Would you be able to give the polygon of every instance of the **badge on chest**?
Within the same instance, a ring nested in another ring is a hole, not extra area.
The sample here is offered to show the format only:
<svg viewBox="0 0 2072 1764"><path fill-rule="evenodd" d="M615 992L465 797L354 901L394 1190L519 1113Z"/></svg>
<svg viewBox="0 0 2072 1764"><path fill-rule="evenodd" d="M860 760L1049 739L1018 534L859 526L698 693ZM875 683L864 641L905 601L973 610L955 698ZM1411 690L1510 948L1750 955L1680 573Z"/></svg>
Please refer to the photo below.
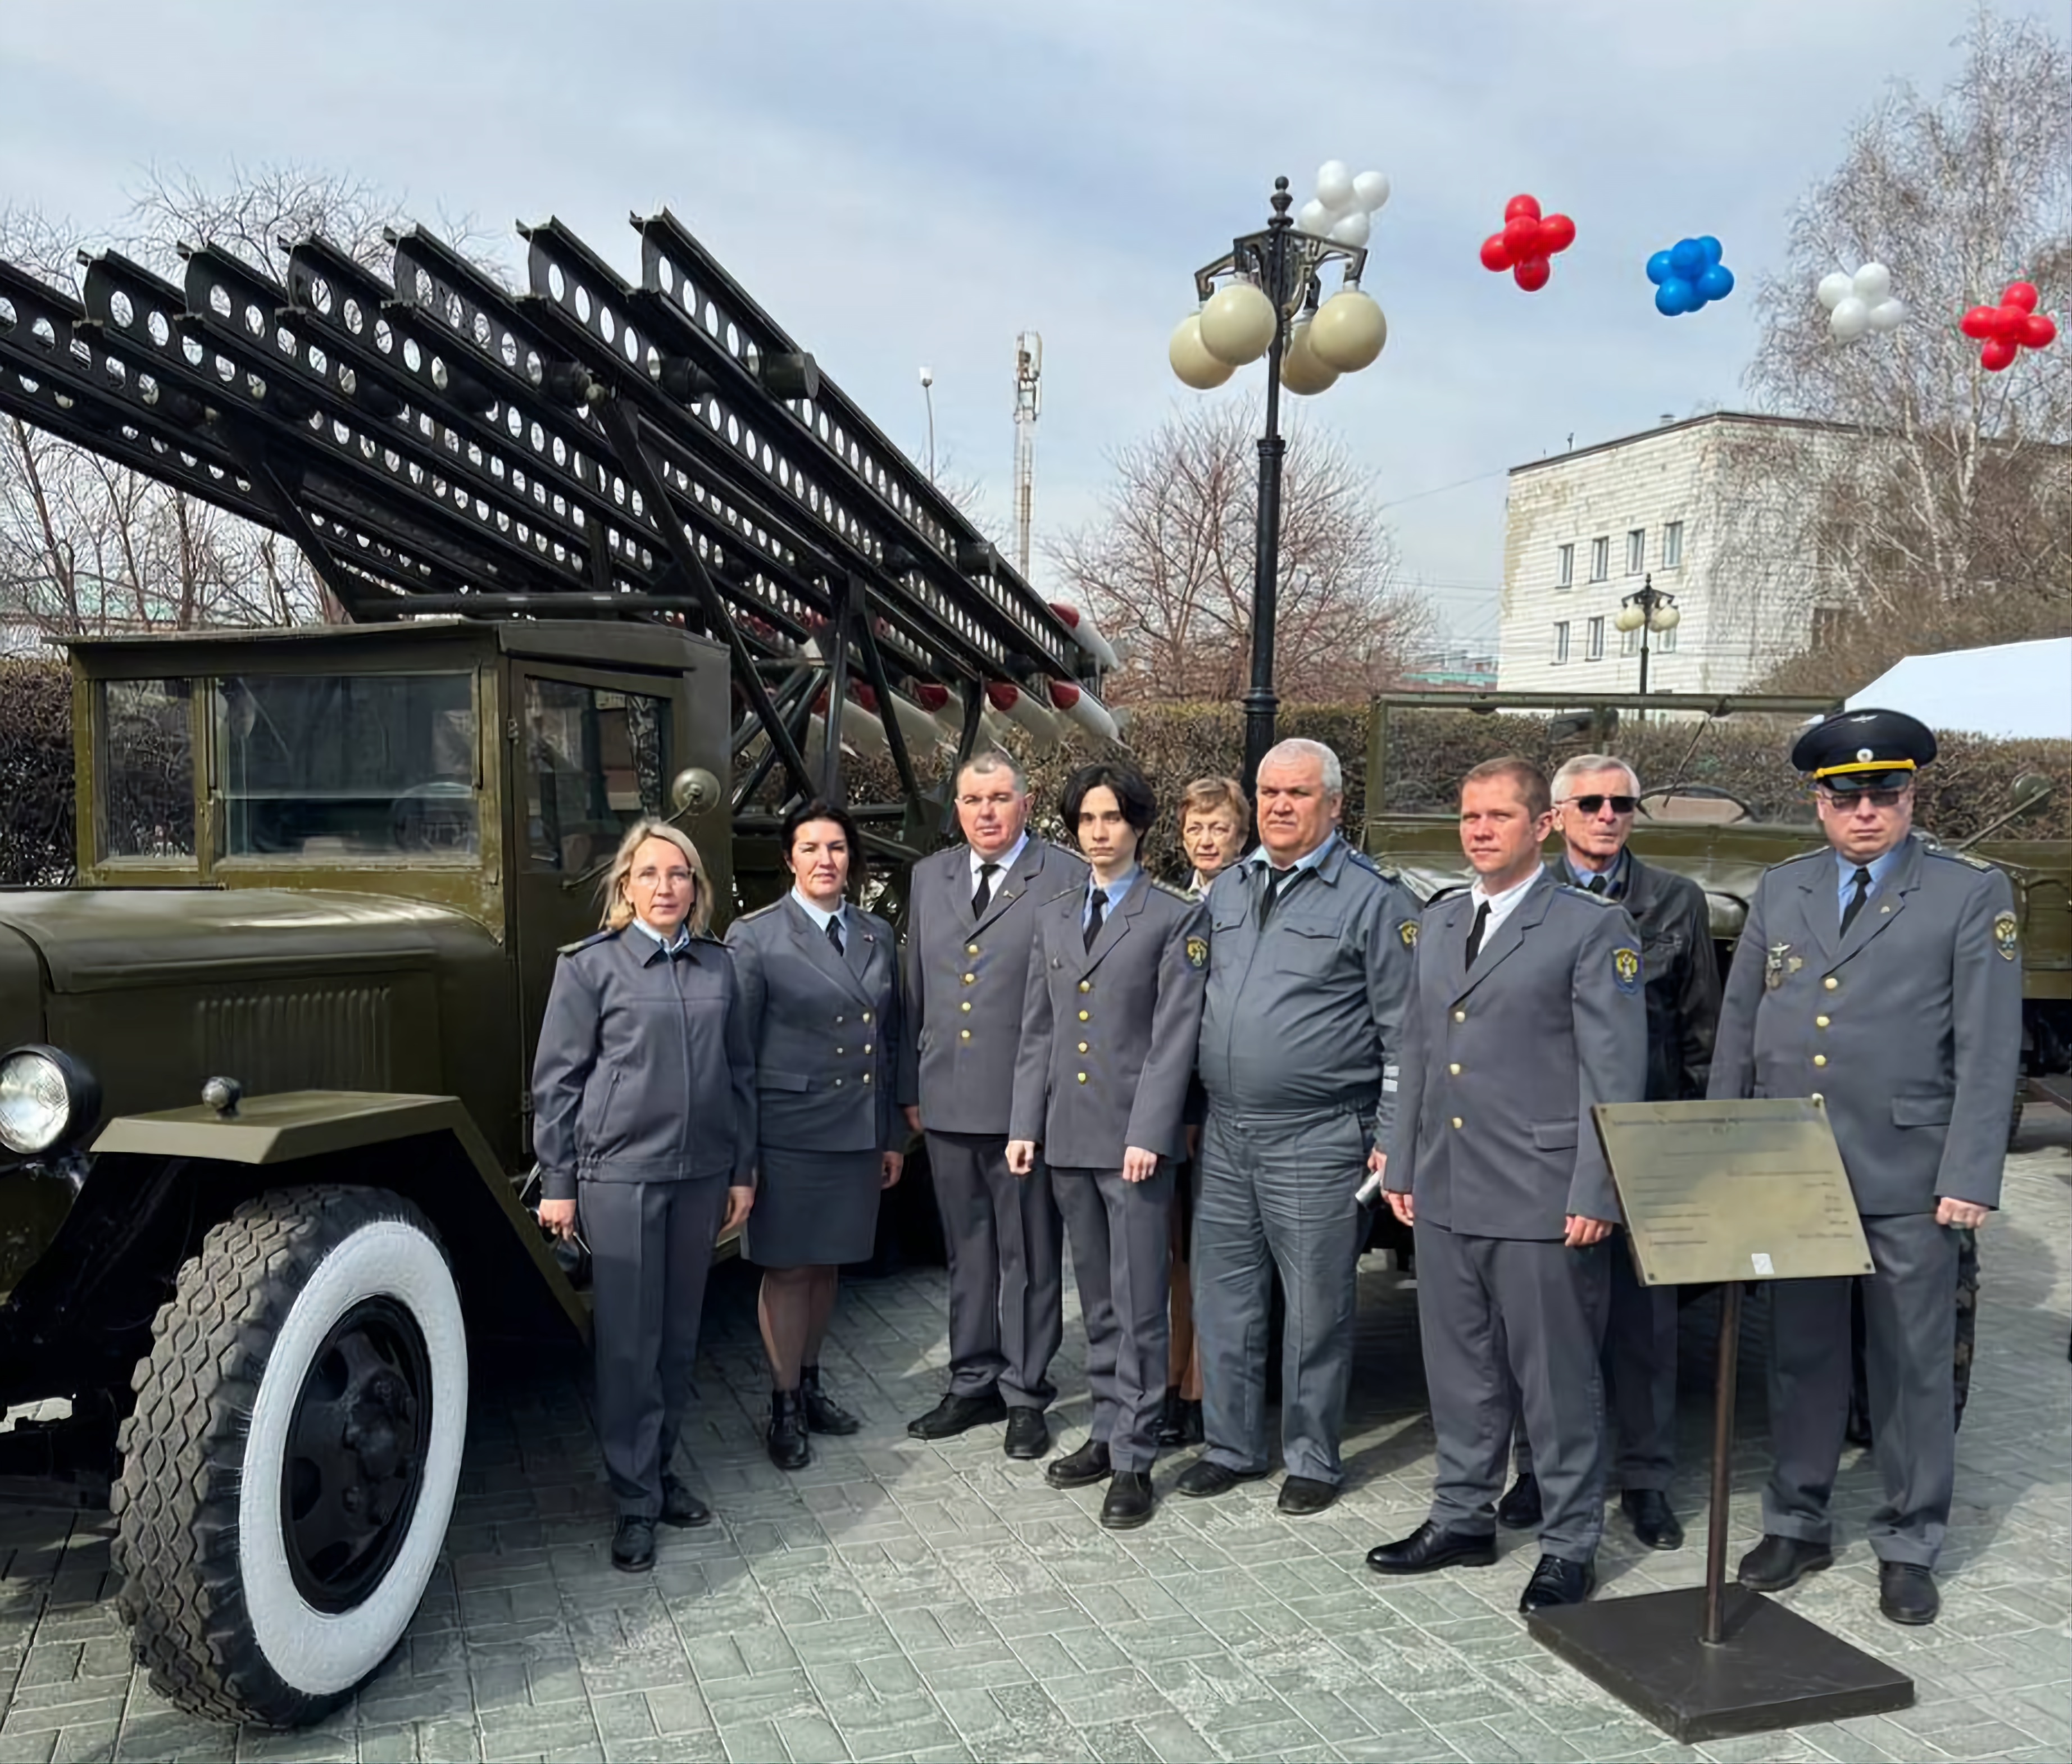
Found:
<svg viewBox="0 0 2072 1764"><path fill-rule="evenodd" d="M1781 986L1788 976L1797 973L1804 965L1803 958L1791 952L1791 946L1787 941L1770 945L1766 951L1765 977L1766 988L1774 990Z"/></svg>

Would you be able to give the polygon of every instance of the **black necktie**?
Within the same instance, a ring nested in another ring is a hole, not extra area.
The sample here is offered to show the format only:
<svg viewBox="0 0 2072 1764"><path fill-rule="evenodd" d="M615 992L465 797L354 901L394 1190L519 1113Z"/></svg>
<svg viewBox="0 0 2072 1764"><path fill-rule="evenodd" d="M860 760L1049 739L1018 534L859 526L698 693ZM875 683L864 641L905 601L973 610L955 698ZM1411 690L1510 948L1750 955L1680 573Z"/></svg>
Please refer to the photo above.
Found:
<svg viewBox="0 0 2072 1764"><path fill-rule="evenodd" d="M1268 885L1262 899L1260 919L1263 929L1277 904L1278 898L1292 886L1302 872L1293 869L1285 870L1269 868Z"/></svg>
<svg viewBox="0 0 2072 1764"><path fill-rule="evenodd" d="M1870 873L1867 867L1859 866L1855 871L1852 880L1855 890L1843 909L1840 922L1840 931L1845 935L1867 900L1871 881Z"/></svg>
<svg viewBox="0 0 2072 1764"><path fill-rule="evenodd" d="M1601 873L1592 876L1587 885L1587 891L1597 895L1602 896L1608 893L1608 883L1606 877Z"/></svg>
<svg viewBox="0 0 2072 1764"><path fill-rule="evenodd" d="M828 940L838 956L845 953L839 917L830 917L826 926L826 932Z"/></svg>
<svg viewBox="0 0 2072 1764"><path fill-rule="evenodd" d="M996 862L986 861L980 864L979 882L972 898L972 910L975 919L984 912L992 897L993 877L1001 866Z"/></svg>
<svg viewBox="0 0 2072 1764"><path fill-rule="evenodd" d="M1478 904L1466 944L1466 965L1471 966L1478 957L1490 916L1490 903L1486 900Z"/></svg>
<svg viewBox="0 0 2072 1764"><path fill-rule="evenodd" d="M1094 890L1091 895L1091 908L1083 931L1083 948L1090 953L1102 927L1108 896L1104 890Z"/></svg>

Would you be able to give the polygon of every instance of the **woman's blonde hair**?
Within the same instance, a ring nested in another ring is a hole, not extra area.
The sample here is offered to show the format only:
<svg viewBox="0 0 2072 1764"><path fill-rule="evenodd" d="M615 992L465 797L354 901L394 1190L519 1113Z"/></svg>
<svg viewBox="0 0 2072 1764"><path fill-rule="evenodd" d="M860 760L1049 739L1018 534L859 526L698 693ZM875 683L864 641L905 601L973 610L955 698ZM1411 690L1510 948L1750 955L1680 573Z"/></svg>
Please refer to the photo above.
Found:
<svg viewBox="0 0 2072 1764"><path fill-rule="evenodd" d="M709 927L713 910L713 890L705 862L690 837L676 825L658 819L643 817L629 828L620 843L606 878L601 926L614 930L623 930L636 916L626 892L635 853L641 845L651 839L663 841L679 849L687 860L693 875L693 901L686 923L694 934L704 934Z"/></svg>
<svg viewBox="0 0 2072 1764"><path fill-rule="evenodd" d="M1186 785L1180 800L1178 815L1182 828L1189 815L1212 813L1219 809L1227 810L1234 816L1240 835L1248 829L1252 812L1250 801L1241 783L1235 779L1226 776L1202 778Z"/></svg>

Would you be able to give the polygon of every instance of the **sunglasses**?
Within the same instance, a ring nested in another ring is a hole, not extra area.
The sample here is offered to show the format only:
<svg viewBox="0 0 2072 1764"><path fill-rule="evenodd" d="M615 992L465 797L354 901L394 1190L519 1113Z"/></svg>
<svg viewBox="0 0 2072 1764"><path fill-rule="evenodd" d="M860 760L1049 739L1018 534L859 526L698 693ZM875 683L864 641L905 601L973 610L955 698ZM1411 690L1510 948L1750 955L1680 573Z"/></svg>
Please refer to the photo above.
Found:
<svg viewBox="0 0 2072 1764"><path fill-rule="evenodd" d="M1592 794L1576 796L1564 800L1564 805L1576 806L1585 816L1594 816L1599 813L1608 801L1616 815L1623 816L1635 813L1638 799L1630 795L1614 795Z"/></svg>
<svg viewBox="0 0 2072 1764"><path fill-rule="evenodd" d="M1855 791L1825 791L1829 800L1840 808L1848 808L1860 802L1867 801L1874 807L1883 810L1897 806L1906 793L1906 788L1878 788Z"/></svg>

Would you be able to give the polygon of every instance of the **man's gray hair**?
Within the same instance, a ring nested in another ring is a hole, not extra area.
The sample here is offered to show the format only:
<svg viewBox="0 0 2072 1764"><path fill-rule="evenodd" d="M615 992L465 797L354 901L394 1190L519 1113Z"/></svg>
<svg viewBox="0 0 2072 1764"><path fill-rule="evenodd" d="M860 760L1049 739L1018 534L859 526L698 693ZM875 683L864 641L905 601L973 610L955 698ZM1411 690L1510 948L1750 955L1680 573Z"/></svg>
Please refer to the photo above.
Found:
<svg viewBox="0 0 2072 1764"><path fill-rule="evenodd" d="M1004 771L1012 776L1017 795L1027 795L1029 787L1024 770L1012 756L997 747L976 751L957 771L955 786L960 789L967 775L989 775Z"/></svg>
<svg viewBox="0 0 2072 1764"><path fill-rule="evenodd" d="M1602 755L1583 755L1569 759L1556 771L1552 780L1552 792L1556 804L1563 800L1568 787L1577 777L1610 770L1622 771L1630 782L1630 793L1637 798L1642 794L1641 782L1634 768L1623 759Z"/></svg>
<svg viewBox="0 0 2072 1764"><path fill-rule="evenodd" d="M1327 795L1343 795L1342 767L1338 755L1327 745L1307 738L1293 738L1281 742L1263 755L1259 769L1261 773L1269 766L1306 759L1314 759L1321 765L1323 787Z"/></svg>

